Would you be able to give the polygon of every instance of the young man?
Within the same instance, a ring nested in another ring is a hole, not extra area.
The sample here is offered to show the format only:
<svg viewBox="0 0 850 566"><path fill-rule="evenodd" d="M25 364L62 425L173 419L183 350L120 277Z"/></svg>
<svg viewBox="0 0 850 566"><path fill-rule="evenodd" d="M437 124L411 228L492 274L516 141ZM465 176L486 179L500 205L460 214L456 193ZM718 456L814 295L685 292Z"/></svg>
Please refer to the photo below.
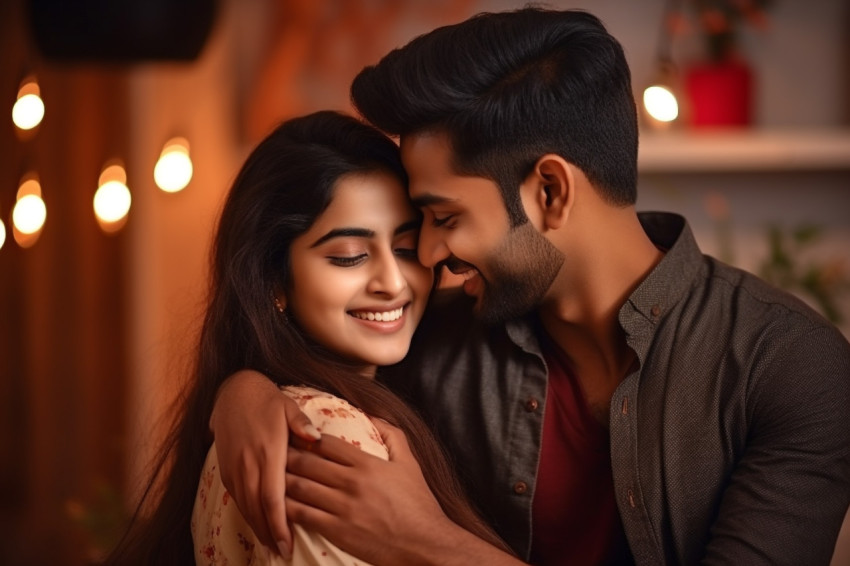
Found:
<svg viewBox="0 0 850 566"><path fill-rule="evenodd" d="M850 346L840 333L805 305L752 276L701 254L683 217L636 213L637 121L628 68L621 47L596 18L586 13L528 9L481 16L423 35L359 74L352 87L352 98L365 119L399 138L412 200L424 213L418 256L426 266L445 266L464 277L463 293L437 293L406 361L382 375L389 387L402 389L434 424L483 513L521 558L538 564L828 564L850 495ZM286 419L297 435L306 436L304 422L259 375L245 372L224 387L211 423L220 449L230 451L222 471L248 521L269 540L285 540L283 466L288 457L286 511L354 554L377 563L468 564L478 546L433 511L399 435L388 432L393 461L379 464L328 437L304 452L282 453L286 426L268 426Z"/></svg>

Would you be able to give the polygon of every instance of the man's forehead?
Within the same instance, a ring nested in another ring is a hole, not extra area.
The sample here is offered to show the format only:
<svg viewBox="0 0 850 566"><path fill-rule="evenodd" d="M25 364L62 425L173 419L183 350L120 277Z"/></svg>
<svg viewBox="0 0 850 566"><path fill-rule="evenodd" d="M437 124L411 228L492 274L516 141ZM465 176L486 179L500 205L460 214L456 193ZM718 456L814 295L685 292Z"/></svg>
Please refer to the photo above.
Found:
<svg viewBox="0 0 850 566"><path fill-rule="evenodd" d="M427 154L432 158L438 155L447 158L451 156L451 144L447 134L441 132L427 131L413 133L400 136L400 147L403 157L414 158L421 154Z"/></svg>

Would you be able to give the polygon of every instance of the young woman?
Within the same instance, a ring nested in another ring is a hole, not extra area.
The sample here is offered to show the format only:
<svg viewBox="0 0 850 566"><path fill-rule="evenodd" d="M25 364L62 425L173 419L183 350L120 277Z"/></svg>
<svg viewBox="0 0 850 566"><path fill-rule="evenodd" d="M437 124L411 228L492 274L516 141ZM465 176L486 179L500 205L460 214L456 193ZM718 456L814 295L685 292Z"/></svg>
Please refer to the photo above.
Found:
<svg viewBox="0 0 850 566"><path fill-rule="evenodd" d="M388 457L380 436L366 415L381 418L402 429L435 497L449 518L500 549L506 547L473 512L430 431L406 405L372 378L378 365L393 364L404 357L432 286L433 274L417 262L416 249L420 217L407 200L406 179L395 144L378 131L338 112L322 112L284 122L252 152L235 180L221 214L213 248L210 296L199 344L196 373L178 421L166 444L140 509L154 507L145 519L138 512L130 531L109 560L109 564L351 564L353 559L326 541L295 526L292 560L260 544L222 485L207 428L217 390L227 376L243 368L254 368L273 378L302 408L323 433L339 436L376 455Z"/></svg>

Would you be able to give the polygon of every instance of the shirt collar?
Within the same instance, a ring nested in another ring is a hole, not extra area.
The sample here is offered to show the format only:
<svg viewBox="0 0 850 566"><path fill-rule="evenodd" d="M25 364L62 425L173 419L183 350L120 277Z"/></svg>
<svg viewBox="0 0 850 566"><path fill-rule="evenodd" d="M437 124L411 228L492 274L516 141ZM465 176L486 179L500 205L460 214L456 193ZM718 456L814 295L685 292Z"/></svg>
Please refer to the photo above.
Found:
<svg viewBox="0 0 850 566"><path fill-rule="evenodd" d="M703 257L687 221L680 215L670 213L650 212L639 214L639 219L646 233L654 244L666 252L663 258L633 292L619 312L619 320L629 339L629 343L636 350L642 361L645 348L640 346L642 342L648 348L648 340L640 341L641 336L651 337L659 320L677 304L701 276L704 266Z"/></svg>
<svg viewBox="0 0 850 566"><path fill-rule="evenodd" d="M638 213L642 227L654 244L666 252L664 257L634 291L619 312L619 321L629 337L630 344L637 352L641 360L657 323L687 292L699 277L703 268L702 255L686 219L678 214L659 212ZM529 353L540 353L535 328L536 315L531 314L506 324L506 330L513 342ZM646 347L638 347L641 341ZM639 340L642 336L648 339Z"/></svg>

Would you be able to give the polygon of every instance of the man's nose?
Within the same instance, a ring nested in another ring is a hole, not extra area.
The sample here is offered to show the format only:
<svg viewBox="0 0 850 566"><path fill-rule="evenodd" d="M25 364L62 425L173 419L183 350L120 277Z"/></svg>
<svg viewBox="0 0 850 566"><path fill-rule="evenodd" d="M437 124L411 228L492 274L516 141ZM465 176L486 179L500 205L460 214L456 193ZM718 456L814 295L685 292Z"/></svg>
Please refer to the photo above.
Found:
<svg viewBox="0 0 850 566"><path fill-rule="evenodd" d="M443 239L433 230L424 225L420 231L418 247L418 256L420 263L429 268L434 268L437 264L450 256L450 252Z"/></svg>

